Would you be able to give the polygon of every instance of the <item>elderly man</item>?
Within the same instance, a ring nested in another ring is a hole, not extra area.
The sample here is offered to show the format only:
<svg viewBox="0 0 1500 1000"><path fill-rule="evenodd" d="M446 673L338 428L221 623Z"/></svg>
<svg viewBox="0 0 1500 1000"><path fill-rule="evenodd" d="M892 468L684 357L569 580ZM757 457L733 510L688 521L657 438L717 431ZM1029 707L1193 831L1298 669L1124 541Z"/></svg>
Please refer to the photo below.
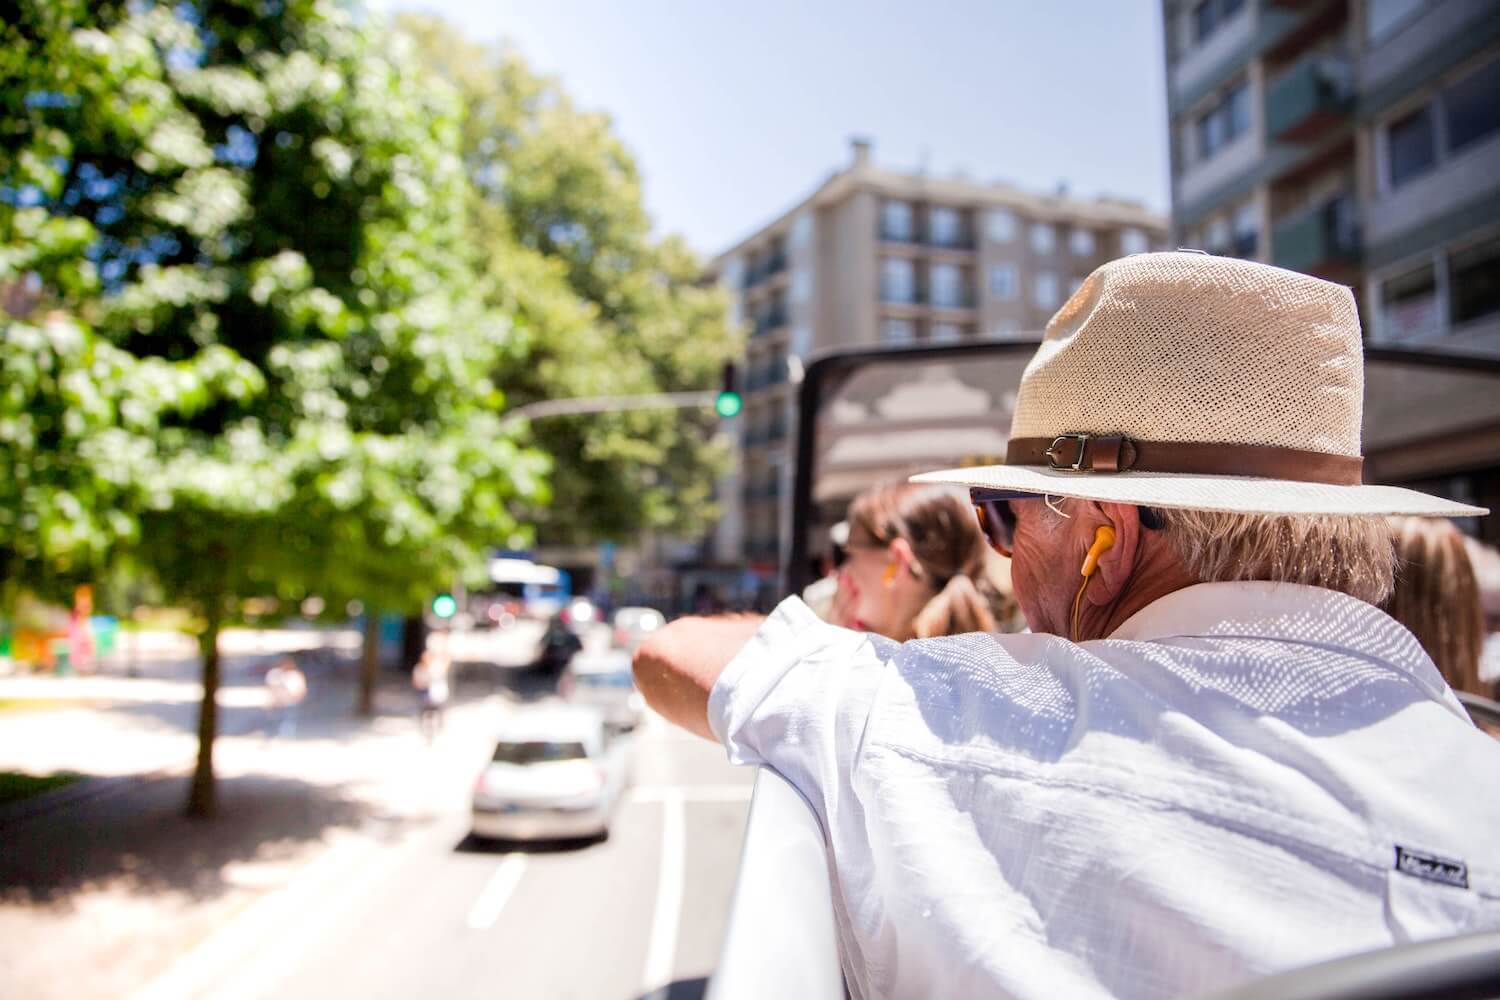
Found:
<svg viewBox="0 0 1500 1000"><path fill-rule="evenodd" d="M1492 794L1500 746L1476 731L1414 638L1373 606L1391 587L1393 555L1381 514L1459 515L1485 512L1397 488L1361 485L1362 336L1348 289L1267 266L1190 253L1134 255L1098 269L1052 320L1020 386L1006 464L918 476L969 488L990 541L1013 554L1014 585L1033 634L961 636L899 644L823 624L794 598L763 620L680 620L640 648L634 669L647 699L672 721L725 744L733 761L773 767L798 787L818 814L827 838L843 967L853 997L1158 997L1197 993L1302 964L1425 937L1500 926L1500 798Z"/></svg>

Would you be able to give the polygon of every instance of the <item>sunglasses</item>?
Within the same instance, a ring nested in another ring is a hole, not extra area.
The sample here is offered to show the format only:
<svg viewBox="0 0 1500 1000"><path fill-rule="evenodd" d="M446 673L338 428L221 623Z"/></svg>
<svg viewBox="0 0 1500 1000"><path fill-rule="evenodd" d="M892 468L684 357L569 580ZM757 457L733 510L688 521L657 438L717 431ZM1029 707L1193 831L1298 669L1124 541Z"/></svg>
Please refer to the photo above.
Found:
<svg viewBox="0 0 1500 1000"><path fill-rule="evenodd" d="M1013 543L1017 520L1009 501L1017 495L980 488L970 488L970 498L982 533L990 545L1004 557L1008 558L1012 555Z"/></svg>

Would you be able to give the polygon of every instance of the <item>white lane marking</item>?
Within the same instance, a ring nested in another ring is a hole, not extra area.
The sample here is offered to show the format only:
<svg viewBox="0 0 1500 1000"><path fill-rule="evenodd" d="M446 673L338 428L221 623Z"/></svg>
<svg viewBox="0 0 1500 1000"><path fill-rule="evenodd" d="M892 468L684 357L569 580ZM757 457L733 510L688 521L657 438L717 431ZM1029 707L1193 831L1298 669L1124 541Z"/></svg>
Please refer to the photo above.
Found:
<svg viewBox="0 0 1500 1000"><path fill-rule="evenodd" d="M753 783L738 784L707 785L693 786L644 785L631 788L626 797L629 802L649 803L664 802L671 797L689 803L724 803L749 802L753 791Z"/></svg>
<svg viewBox="0 0 1500 1000"><path fill-rule="evenodd" d="M470 910L466 924L473 930L487 930L493 926L524 873L526 866L526 855L518 852L513 852L506 855L494 872Z"/></svg>
<svg viewBox="0 0 1500 1000"><path fill-rule="evenodd" d="M672 980L676 946L680 923L685 873L685 815L684 800L679 791L666 790L661 799L663 810L659 877L644 974L645 993L649 994L666 987Z"/></svg>

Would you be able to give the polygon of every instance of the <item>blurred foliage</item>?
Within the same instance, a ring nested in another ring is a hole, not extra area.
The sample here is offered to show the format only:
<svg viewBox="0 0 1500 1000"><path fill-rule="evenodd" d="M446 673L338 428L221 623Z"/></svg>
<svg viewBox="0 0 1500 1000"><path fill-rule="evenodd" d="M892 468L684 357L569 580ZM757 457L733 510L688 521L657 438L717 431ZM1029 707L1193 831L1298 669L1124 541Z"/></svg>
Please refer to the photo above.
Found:
<svg viewBox="0 0 1500 1000"><path fill-rule="evenodd" d="M98 568L113 549L144 565L169 596L218 616L235 596L320 594L335 604L356 596L375 607L412 611L461 569L480 567L483 548L525 532L514 511L545 503L546 461L500 425L507 399L495 376L515 369L525 352L506 308L474 271L476 235L456 96L420 70L401 42L346 4L323 0L105 4L32 0L14 6L0 36L4 150L0 152L0 289L8 304L0 346L0 552L6 579L63 580Z"/></svg>
<svg viewBox="0 0 1500 1000"><path fill-rule="evenodd" d="M471 182L470 212L487 306L512 316L519 336L501 380L513 405L550 398L710 389L717 385L723 361L738 351L722 294L702 281L703 266L679 240L653 238L634 160L618 139L607 115L579 110L556 81L534 74L514 52L479 48L441 20L412 16L398 22L430 69L457 89L466 113L462 126L463 155ZM634 412L541 420L531 427L532 438L553 460L551 505L528 510L545 542L567 544L633 539L644 528L688 538L708 528L716 514L711 501L713 482L728 460L711 410Z"/></svg>

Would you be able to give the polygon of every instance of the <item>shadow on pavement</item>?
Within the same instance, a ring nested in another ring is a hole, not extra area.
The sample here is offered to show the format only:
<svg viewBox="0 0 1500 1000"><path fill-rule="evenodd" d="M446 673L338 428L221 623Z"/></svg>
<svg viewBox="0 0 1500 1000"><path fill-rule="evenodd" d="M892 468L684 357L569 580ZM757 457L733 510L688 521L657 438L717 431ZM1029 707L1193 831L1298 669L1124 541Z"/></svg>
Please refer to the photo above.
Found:
<svg viewBox="0 0 1500 1000"><path fill-rule="evenodd" d="M96 798L36 820L14 825L0 833L5 845L0 854L0 901L68 907L75 893L117 886L142 894L180 894L197 899L211 898L245 883L255 866L275 871L278 862L292 862L302 848L339 828L353 828L376 816L369 805L344 794L337 786L319 785L291 778L248 775L219 779L219 813L211 820L191 820L182 815L189 782L183 777L144 778L122 792Z"/></svg>
<svg viewBox="0 0 1500 1000"><path fill-rule="evenodd" d="M523 841L478 837L470 833L454 846L454 853L491 854L521 853L542 854L579 852L605 843L608 839L605 834L586 838Z"/></svg>

